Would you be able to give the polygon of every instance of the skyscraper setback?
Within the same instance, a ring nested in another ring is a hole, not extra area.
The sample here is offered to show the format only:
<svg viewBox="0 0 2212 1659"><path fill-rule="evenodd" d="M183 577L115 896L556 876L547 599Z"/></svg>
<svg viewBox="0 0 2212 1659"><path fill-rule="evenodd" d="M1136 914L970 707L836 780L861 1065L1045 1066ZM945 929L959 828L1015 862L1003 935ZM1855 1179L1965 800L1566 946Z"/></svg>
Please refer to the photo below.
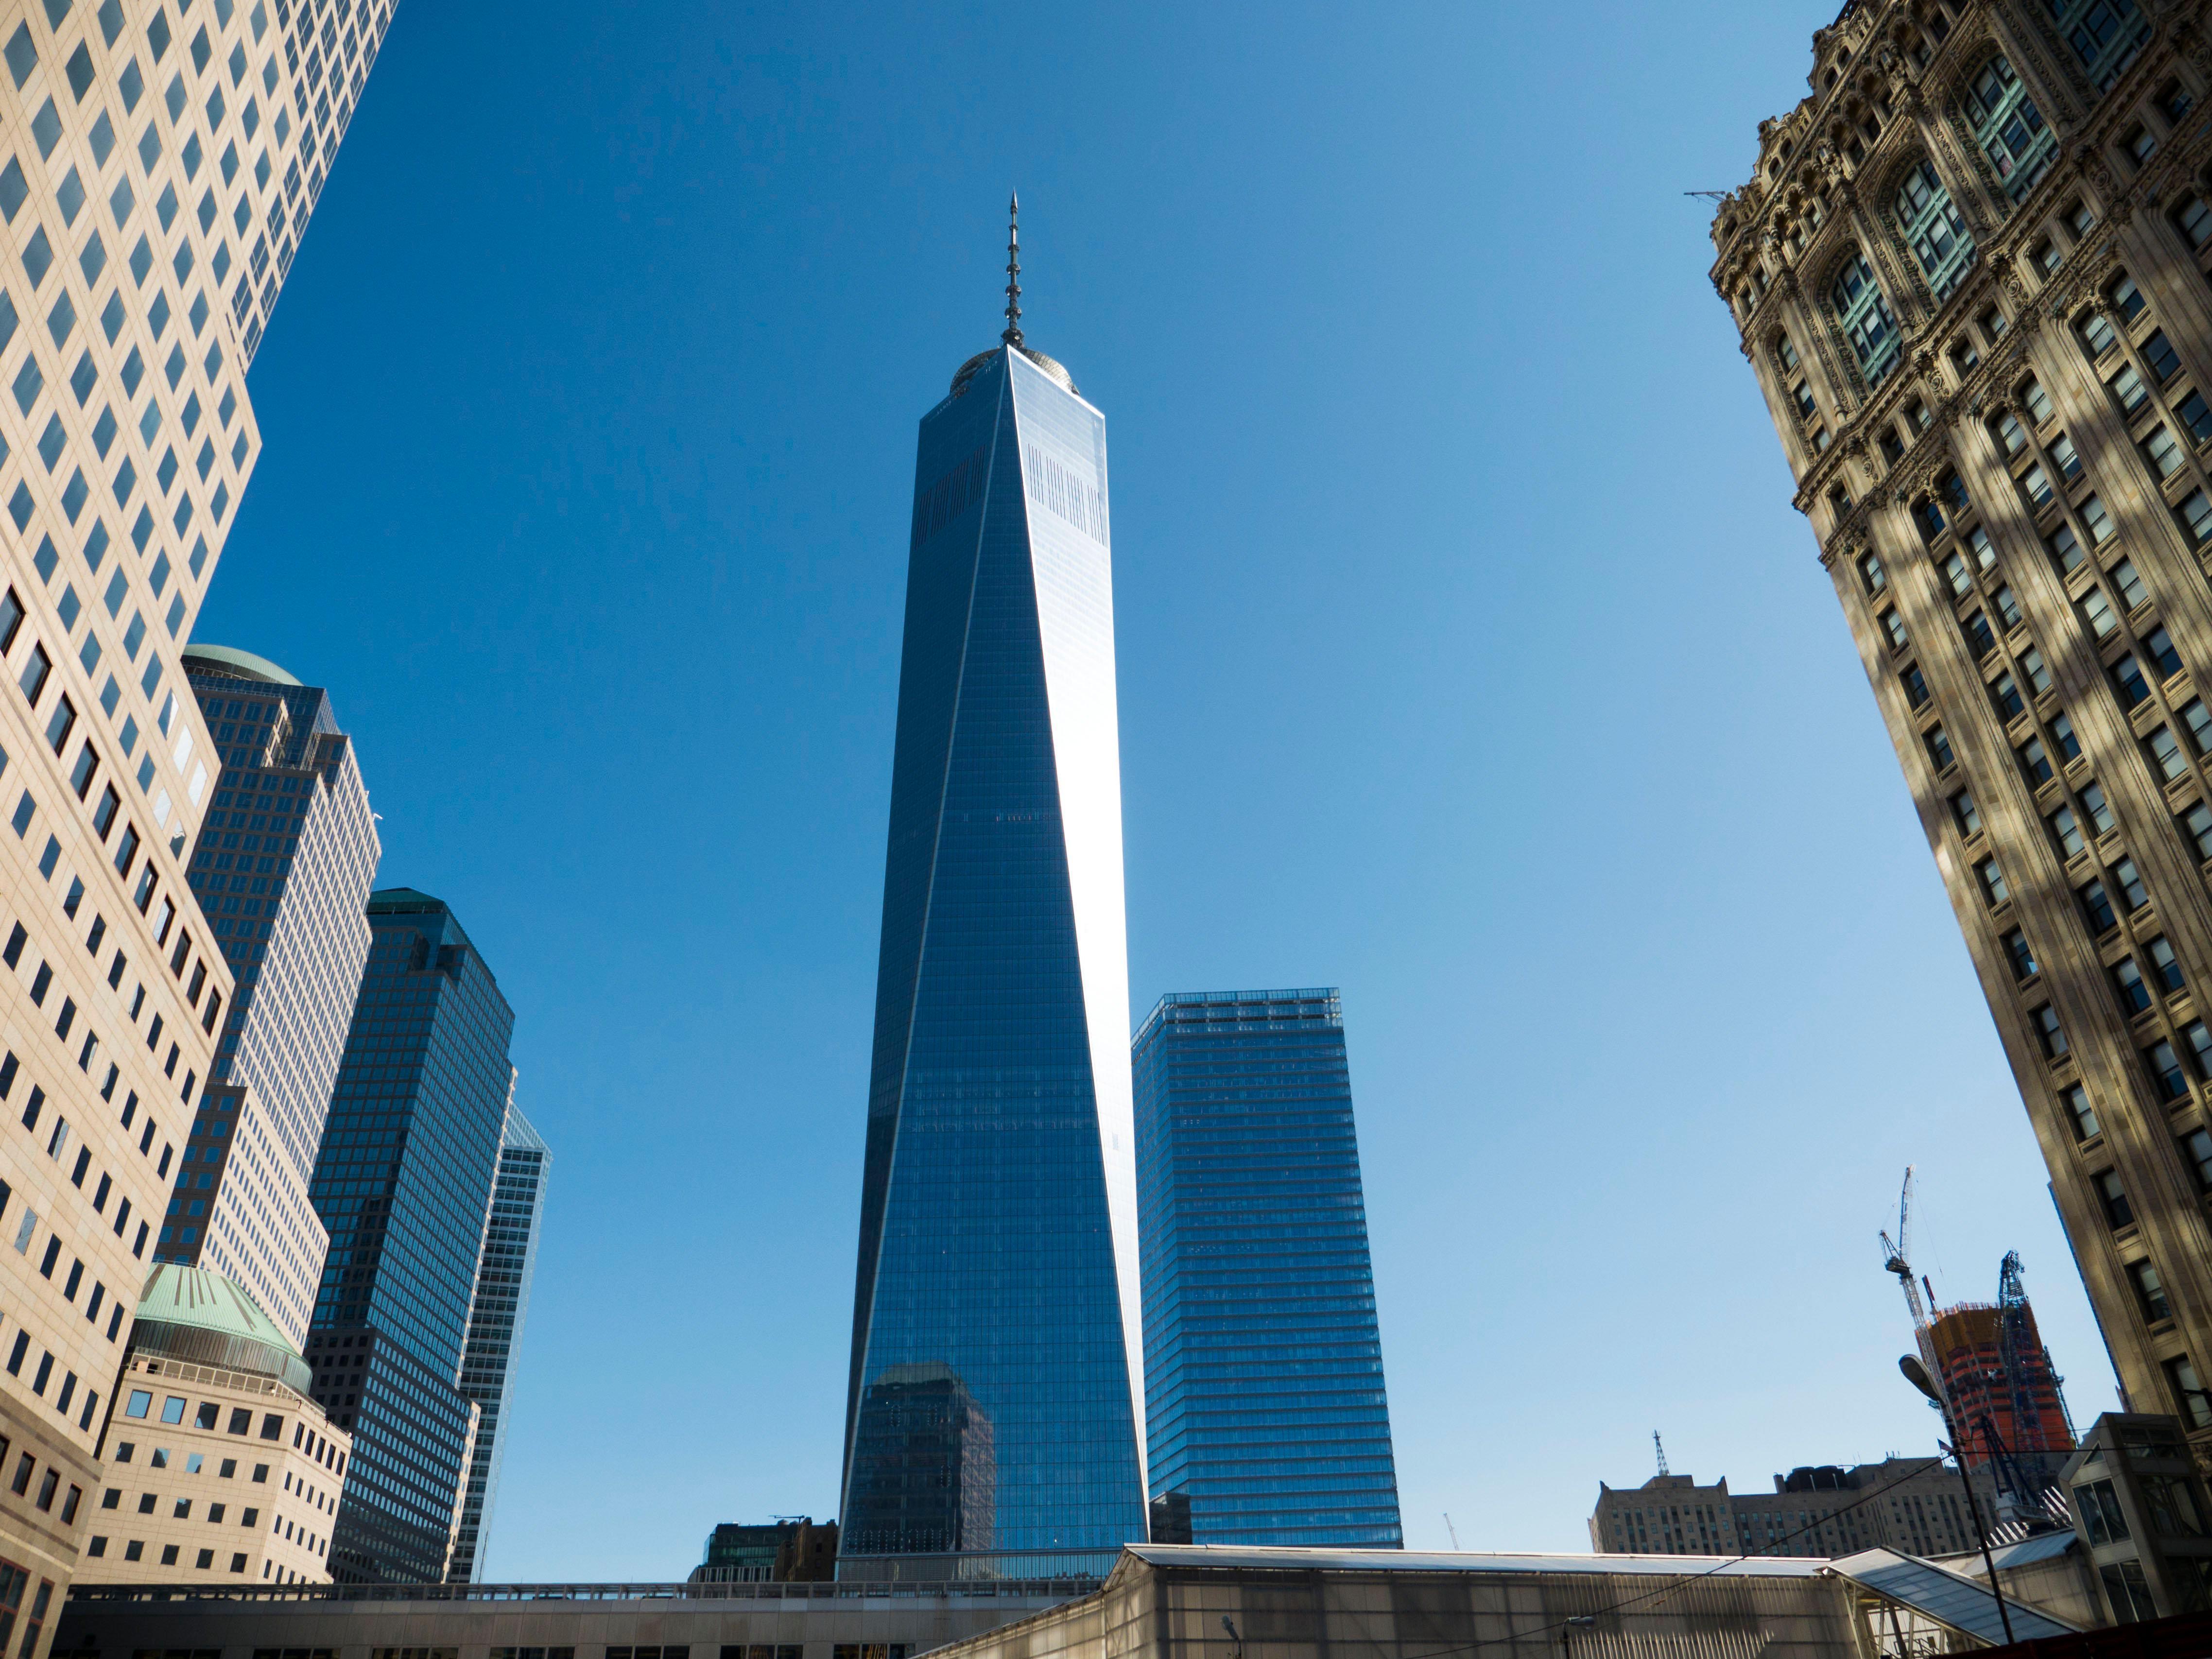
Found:
<svg viewBox="0 0 2212 1659"><path fill-rule="evenodd" d="M1142 1247L1150 1481L1155 1542L1397 1547L1402 1539L1342 1016L1337 991L1321 989L1169 994L1153 1009L1134 1038L1135 1122Z"/></svg>
<svg viewBox="0 0 2212 1659"><path fill-rule="evenodd" d="M346 1490L331 1531L331 1571L339 1582L439 1582L450 1570L479 1409L459 1384L514 1079L507 1052L514 1017L489 968L444 902L411 889L380 890L369 900L370 949L311 1194L331 1239L307 1352L319 1402L356 1440Z"/></svg>
<svg viewBox="0 0 2212 1659"><path fill-rule="evenodd" d="M2131 1409L2180 1413L2203 1456L2212 1454L2212 1028L2195 1003L2212 984L2212 708L2195 682L2212 672L2212 416L2208 82L2192 14L2112 0L1892 0L1850 5L1814 37L1808 95L1759 130L1757 171L1716 213L1712 280L1733 313L1943 879L2051 1176L2051 1189Z"/></svg>
<svg viewBox="0 0 2212 1659"><path fill-rule="evenodd" d="M0 1250L0 1436L58 1491L52 1510L0 1506L0 1602L34 1626L65 1596L98 1473L91 1455L134 1302L234 987L184 875L216 771L207 726L181 678L180 656L261 447L244 377L391 14L387 0L320 8L260 0L183 9L161 0L53 0L0 11L0 215L12 253L0 273L0 653L15 690L1 702L0 884L14 896L0 957L0 1020L13 1035L0 1073L11 1123L0 1227L20 1250Z"/></svg>
<svg viewBox="0 0 2212 1659"><path fill-rule="evenodd" d="M848 1555L1114 1548L1146 1535L1138 1424L1138 1310L1116 713L1104 422L1059 363L1025 344L1012 282L1001 344L968 360L920 428L894 765L847 1422L842 1551Z"/></svg>
<svg viewBox="0 0 2212 1659"><path fill-rule="evenodd" d="M304 686L277 665L241 651L195 644L183 659L222 766L205 831L190 866L191 881L238 987L218 1046L211 1085L225 1085L234 1133L198 1151L216 1158L214 1168L188 1155L158 1243L161 1259L209 1266L249 1287L295 1346L304 1345L328 1239L307 1194L369 939L363 911L381 849L356 760L325 691Z"/></svg>

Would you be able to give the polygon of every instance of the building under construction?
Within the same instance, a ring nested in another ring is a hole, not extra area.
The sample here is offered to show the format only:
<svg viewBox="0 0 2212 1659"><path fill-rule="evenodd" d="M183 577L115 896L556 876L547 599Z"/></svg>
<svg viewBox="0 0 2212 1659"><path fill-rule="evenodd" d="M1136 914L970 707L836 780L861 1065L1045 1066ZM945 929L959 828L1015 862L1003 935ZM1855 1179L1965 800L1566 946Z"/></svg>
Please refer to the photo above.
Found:
<svg viewBox="0 0 2212 1659"><path fill-rule="evenodd" d="M1936 1312L1924 1334L1925 1362L1940 1382L1962 1442L1958 1449L1972 1468L1990 1467L2011 1460L2022 1480L2039 1486L2050 1483L2075 1447L2075 1439L2049 1353L2041 1341L2022 1282L2020 1256L2009 1252L2001 1264L1998 1300L1994 1304L1963 1303ZM2011 1487L2005 1468L1996 1468L2000 1486Z"/></svg>

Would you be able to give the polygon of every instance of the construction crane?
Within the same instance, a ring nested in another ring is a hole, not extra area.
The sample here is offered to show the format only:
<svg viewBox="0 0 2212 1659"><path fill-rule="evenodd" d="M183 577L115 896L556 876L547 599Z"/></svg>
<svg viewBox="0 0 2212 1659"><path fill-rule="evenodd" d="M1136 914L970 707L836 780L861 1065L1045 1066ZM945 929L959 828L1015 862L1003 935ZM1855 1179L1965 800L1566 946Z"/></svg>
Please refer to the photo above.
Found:
<svg viewBox="0 0 2212 1659"><path fill-rule="evenodd" d="M1931 1322L1928 1301L1923 1299L1922 1285L1916 1281L1909 1260L1910 1206L1915 1173L1912 1166L1907 1166L1902 1183L1896 1237L1893 1242L1887 1231L1879 1233L1885 1270L1898 1277L1910 1310L1916 1340Z"/></svg>
<svg viewBox="0 0 2212 1659"><path fill-rule="evenodd" d="M2022 1262L2017 1250L2006 1254L2001 1263L1998 1297L2001 1359L2008 1376L2018 1451L2033 1455L2058 1450L2047 1443L2033 1396L2033 1383L2046 1376L2064 1420L2069 1443L2073 1438L2073 1429L2063 1394L2063 1380L2051 1366L2048 1351L2031 1335Z"/></svg>
<svg viewBox="0 0 2212 1659"><path fill-rule="evenodd" d="M1653 1435L1657 1466L1657 1474L1666 1476L1670 1474L1660 1433L1655 1429Z"/></svg>

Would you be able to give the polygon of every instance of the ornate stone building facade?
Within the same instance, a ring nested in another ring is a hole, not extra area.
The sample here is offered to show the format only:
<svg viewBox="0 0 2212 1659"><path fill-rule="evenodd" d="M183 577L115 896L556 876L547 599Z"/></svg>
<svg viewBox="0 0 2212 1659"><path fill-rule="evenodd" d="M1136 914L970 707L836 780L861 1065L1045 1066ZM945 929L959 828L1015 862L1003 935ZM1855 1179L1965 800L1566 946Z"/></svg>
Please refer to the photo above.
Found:
<svg viewBox="0 0 2212 1659"><path fill-rule="evenodd" d="M2177 1413L2212 1462L2212 44L2202 0L1854 0L1815 40L1811 95L1761 130L1758 173L1716 215L1714 282L1735 315L1928 835L2051 1174L2056 1200L2132 1409Z"/></svg>

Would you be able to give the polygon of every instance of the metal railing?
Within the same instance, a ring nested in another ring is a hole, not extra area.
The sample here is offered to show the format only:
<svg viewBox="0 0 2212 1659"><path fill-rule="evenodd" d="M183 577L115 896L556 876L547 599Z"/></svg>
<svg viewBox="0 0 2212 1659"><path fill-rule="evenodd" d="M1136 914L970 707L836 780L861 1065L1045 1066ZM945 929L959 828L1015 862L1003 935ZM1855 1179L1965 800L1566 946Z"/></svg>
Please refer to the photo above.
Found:
<svg viewBox="0 0 2212 1659"><path fill-rule="evenodd" d="M216 1602L513 1602L662 1601L721 1602L867 1599L872 1598L972 1600L1024 1599L1072 1600L1094 1593L1104 1581L1095 1576L1066 1576L1023 1579L920 1579L803 1582L580 1583L301 1583L276 1584L167 1583L76 1583L70 1591L70 1605L161 1602L184 1606Z"/></svg>

